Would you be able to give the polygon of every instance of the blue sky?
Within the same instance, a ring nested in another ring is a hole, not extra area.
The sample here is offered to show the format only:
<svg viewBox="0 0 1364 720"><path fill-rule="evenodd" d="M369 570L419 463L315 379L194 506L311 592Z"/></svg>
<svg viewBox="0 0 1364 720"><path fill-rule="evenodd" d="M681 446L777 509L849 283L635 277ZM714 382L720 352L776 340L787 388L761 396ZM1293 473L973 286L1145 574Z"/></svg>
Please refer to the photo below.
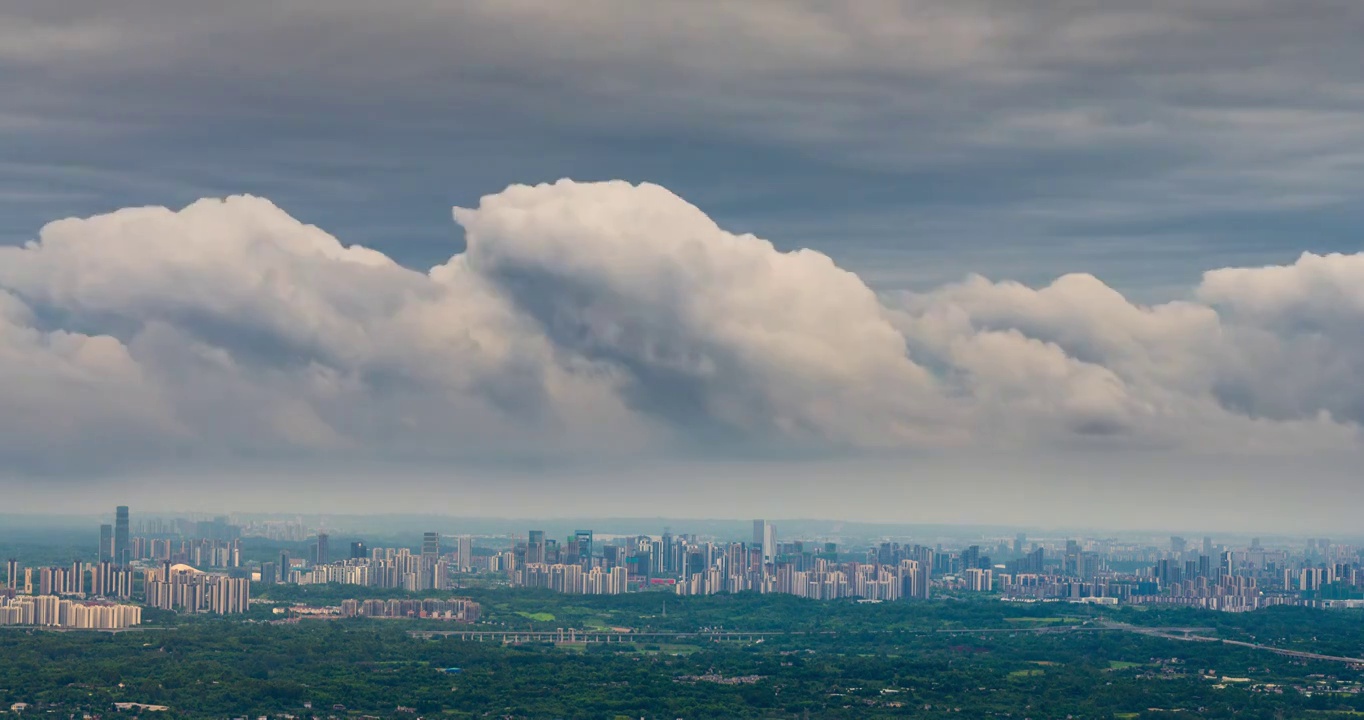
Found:
<svg viewBox="0 0 1364 720"><path fill-rule="evenodd" d="M872 494L898 493L904 472L921 471L968 486L1030 467L1018 481L1046 496L1100 467L1122 466L1122 482L1090 511L1138 501L1120 491L1144 472L1191 483L1223 467L1222 490L1272 477L1240 451L1316 461L1324 496L1360 500L1342 473L1358 461L1364 366L1359 229L1364 219L1364 5L1348 0L1069 3L1062 0L866 2L844 7L802 2L474 2L18 0L0 7L0 249L0 330L11 328L9 414L39 418L0 451L0 477L39 498L54 478L104 482L150 474L256 478L398 462L411 477L457 476L496 505L487 472L556 478L598 473L604 484L697 460L711 462L717 488L736 478L817 473L821 462L856 468ZM182 213L105 214L137 206L180 208L243 193L269 200L196 205ZM1268 518L1272 503L1259 491L1228 512ZM837 497L840 513L886 519L877 504ZM1006 522L1033 492L982 511ZM787 506L796 515L830 507L827 498ZM794 250L824 252L851 277ZM341 249L357 243L388 258Z"/></svg>

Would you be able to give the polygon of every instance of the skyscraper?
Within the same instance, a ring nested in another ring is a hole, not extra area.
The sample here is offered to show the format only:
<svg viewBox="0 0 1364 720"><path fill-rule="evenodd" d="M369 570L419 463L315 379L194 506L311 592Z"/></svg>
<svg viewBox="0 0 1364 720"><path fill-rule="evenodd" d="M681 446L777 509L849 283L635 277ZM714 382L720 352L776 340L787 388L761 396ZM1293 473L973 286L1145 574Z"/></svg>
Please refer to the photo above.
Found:
<svg viewBox="0 0 1364 720"><path fill-rule="evenodd" d="M351 543L350 550L350 559L365 559L369 555L365 543L362 541L355 541Z"/></svg>
<svg viewBox="0 0 1364 720"><path fill-rule="evenodd" d="M19 576L18 572L19 568L17 559L11 558L7 564L7 588L11 590L18 591Z"/></svg>
<svg viewBox="0 0 1364 720"><path fill-rule="evenodd" d="M314 549L315 553L314 564L327 564L329 556L329 534L318 532L317 539Z"/></svg>
<svg viewBox="0 0 1364 720"><path fill-rule="evenodd" d="M129 551L129 506L117 506L114 531L113 558L118 565L126 565L130 562Z"/></svg>
<svg viewBox="0 0 1364 720"><path fill-rule="evenodd" d="M545 553L544 530L530 530L528 536L528 540L526 552L526 563L544 563L545 559Z"/></svg>
<svg viewBox="0 0 1364 720"><path fill-rule="evenodd" d="M754 547L761 548L763 561L770 562L775 559L775 531L773 526L765 520L758 519L753 521L754 534L753 541Z"/></svg>
<svg viewBox="0 0 1364 720"><path fill-rule="evenodd" d="M473 555L472 550L472 537L465 535L459 536L457 548L459 567L465 569L472 568Z"/></svg>
<svg viewBox="0 0 1364 720"><path fill-rule="evenodd" d="M425 557L437 558L441 555L440 542L440 534L437 532L425 532L423 535L422 552L421 554Z"/></svg>
<svg viewBox="0 0 1364 720"><path fill-rule="evenodd" d="M100 537L98 553L98 561L112 561L114 556L113 547L113 526L109 524L100 524Z"/></svg>
<svg viewBox="0 0 1364 720"><path fill-rule="evenodd" d="M585 567L592 567L593 542L593 530L575 530L576 553L580 564Z"/></svg>

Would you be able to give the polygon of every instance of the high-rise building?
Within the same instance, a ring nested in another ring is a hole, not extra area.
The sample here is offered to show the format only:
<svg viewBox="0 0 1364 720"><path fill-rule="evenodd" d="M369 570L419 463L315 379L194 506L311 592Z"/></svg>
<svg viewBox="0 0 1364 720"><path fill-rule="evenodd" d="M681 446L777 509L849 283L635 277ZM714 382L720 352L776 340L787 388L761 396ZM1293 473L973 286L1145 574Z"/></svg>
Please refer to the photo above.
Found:
<svg viewBox="0 0 1364 720"><path fill-rule="evenodd" d="M975 568L979 569L981 556L979 545L971 545L961 552L962 567L963 571L968 569Z"/></svg>
<svg viewBox="0 0 1364 720"><path fill-rule="evenodd" d="M83 564L79 559L73 561L68 574L67 581L66 592L73 594L83 594L85 589L84 586L84 578L85 574Z"/></svg>
<svg viewBox="0 0 1364 720"><path fill-rule="evenodd" d="M98 552L98 561L109 561L113 560L113 526L110 524L100 524L100 536Z"/></svg>
<svg viewBox="0 0 1364 720"><path fill-rule="evenodd" d="M965 573L967 589L974 592L990 592L993 586L993 573L991 569L972 568L968 568Z"/></svg>
<svg viewBox="0 0 1364 720"><path fill-rule="evenodd" d="M534 563L543 564L545 561L545 553L544 530L529 530L525 559L527 563Z"/></svg>
<svg viewBox="0 0 1364 720"><path fill-rule="evenodd" d="M117 506L114 531L113 548L113 560L120 565L128 565L131 559L129 555L129 506Z"/></svg>
<svg viewBox="0 0 1364 720"><path fill-rule="evenodd" d="M351 543L350 550L350 559L364 559L368 556L368 552L365 543L361 541L355 541Z"/></svg>
<svg viewBox="0 0 1364 720"><path fill-rule="evenodd" d="M285 583L289 582L291 565L290 564L290 558L287 552L282 551L280 555L279 566L279 581Z"/></svg>
<svg viewBox="0 0 1364 720"><path fill-rule="evenodd" d="M774 526L764 520L758 519L753 521L753 547L761 549L763 562L770 562L775 559L776 543Z"/></svg>
<svg viewBox="0 0 1364 720"><path fill-rule="evenodd" d="M439 532L425 532L423 535L422 552L423 557L433 557L437 558L441 555L440 538Z"/></svg>
<svg viewBox="0 0 1364 720"><path fill-rule="evenodd" d="M458 566L463 569L471 569L473 566L472 537L467 535L463 535L458 538L457 548L458 560Z"/></svg>
<svg viewBox="0 0 1364 720"><path fill-rule="evenodd" d="M19 568L17 559L11 558L7 564L7 588L13 591L17 591L19 582Z"/></svg>
<svg viewBox="0 0 1364 720"><path fill-rule="evenodd" d="M329 553L329 534L318 532L316 543L314 546L314 564L317 565L328 563Z"/></svg>
<svg viewBox="0 0 1364 720"><path fill-rule="evenodd" d="M580 565L584 567L592 567L593 545L593 530L576 530L575 534L576 554Z"/></svg>

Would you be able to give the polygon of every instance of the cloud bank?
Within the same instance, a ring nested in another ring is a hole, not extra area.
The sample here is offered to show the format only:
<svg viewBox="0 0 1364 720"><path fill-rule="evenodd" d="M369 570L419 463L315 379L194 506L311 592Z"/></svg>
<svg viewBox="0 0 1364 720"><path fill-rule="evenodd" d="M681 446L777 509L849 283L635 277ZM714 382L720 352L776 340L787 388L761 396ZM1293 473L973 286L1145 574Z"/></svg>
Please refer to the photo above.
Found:
<svg viewBox="0 0 1364 720"><path fill-rule="evenodd" d="M770 457L891 451L1059 453L1090 450L1259 453L1280 456L1359 447L1364 397L1364 255L1305 255L1292 266L1212 269L1184 300L1149 306L1134 304L1092 275L1066 275L1041 288L976 276L923 293L879 294L818 251L779 252L765 239L727 232L691 204L656 184L562 182L509 188L453 215L468 236L468 250L423 274L300 222L262 197L204 199L177 211L152 206L50 223L27 246L0 248L0 462L9 474L85 474L186 462L242 460L495 462L504 459L759 454Z"/></svg>

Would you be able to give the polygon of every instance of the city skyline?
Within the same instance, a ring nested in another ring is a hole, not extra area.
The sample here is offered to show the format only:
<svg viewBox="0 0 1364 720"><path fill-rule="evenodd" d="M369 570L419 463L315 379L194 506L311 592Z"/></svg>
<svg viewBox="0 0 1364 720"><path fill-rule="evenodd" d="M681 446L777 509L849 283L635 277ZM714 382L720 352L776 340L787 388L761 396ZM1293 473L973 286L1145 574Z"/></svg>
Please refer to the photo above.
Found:
<svg viewBox="0 0 1364 720"><path fill-rule="evenodd" d="M747 523L752 535L736 540L664 527L660 535L578 529L555 536L541 527L496 534L423 530L406 545L351 539L349 555L329 556L330 527L304 525L300 519L262 524L221 515L209 520L152 516L132 523L128 505L115 509L122 547L110 561L109 524L98 525L100 541L94 553L79 553L69 565L8 559L0 599L0 624L116 630L140 623L140 609L110 601L139 601L147 608L190 614L244 615L251 612L252 595L279 585L355 586L418 593L476 587L540 588L571 595L617 595L641 592L671 593L681 597L739 593L782 594L823 601L891 602L967 594L1015 602L1057 601L1104 605L1159 605L1242 613L1281 605L1326 609L1364 609L1364 547L1352 540L1318 536L1286 544L1283 538L1164 537L1096 537L1083 534L986 531L978 536L899 538L867 532L825 534L755 518ZM338 609L295 607L287 611L295 617L427 617L476 623L479 603L452 598L450 603L396 600L381 606L352 597ZM303 541L303 557L291 557ZM246 538L255 546L243 554Z"/></svg>

